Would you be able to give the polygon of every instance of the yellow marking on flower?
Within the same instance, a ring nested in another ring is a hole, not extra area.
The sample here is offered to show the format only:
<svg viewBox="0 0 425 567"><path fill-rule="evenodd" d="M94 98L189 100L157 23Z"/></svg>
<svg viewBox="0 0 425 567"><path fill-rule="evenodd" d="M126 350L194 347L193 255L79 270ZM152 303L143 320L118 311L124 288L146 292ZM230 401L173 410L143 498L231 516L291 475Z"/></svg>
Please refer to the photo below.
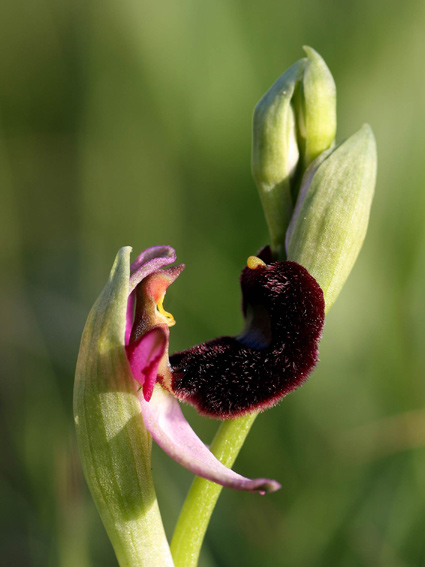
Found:
<svg viewBox="0 0 425 567"><path fill-rule="evenodd" d="M172 314L164 310L163 306L163 302L164 298L163 298L158 302L157 307L159 313L165 317L168 325L170 327L175 326L176 322Z"/></svg>
<svg viewBox="0 0 425 567"><path fill-rule="evenodd" d="M260 266L266 266L265 262L259 258L255 256L250 256L247 260L247 267L253 270L259 267Z"/></svg>

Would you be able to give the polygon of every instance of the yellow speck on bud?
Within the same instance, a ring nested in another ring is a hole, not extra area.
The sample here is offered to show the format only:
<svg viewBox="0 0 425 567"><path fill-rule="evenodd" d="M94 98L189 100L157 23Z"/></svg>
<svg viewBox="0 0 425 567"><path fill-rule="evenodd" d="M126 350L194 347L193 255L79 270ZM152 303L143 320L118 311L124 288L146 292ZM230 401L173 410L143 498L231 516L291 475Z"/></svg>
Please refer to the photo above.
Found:
<svg viewBox="0 0 425 567"><path fill-rule="evenodd" d="M157 308L160 314L165 317L167 323L169 327L175 326L176 322L172 314L164 310L163 306L163 302L164 298L163 298L157 303Z"/></svg>
<svg viewBox="0 0 425 567"><path fill-rule="evenodd" d="M250 256L247 260L247 267L253 270L261 266L265 267L266 265L264 261L259 258L255 256Z"/></svg>

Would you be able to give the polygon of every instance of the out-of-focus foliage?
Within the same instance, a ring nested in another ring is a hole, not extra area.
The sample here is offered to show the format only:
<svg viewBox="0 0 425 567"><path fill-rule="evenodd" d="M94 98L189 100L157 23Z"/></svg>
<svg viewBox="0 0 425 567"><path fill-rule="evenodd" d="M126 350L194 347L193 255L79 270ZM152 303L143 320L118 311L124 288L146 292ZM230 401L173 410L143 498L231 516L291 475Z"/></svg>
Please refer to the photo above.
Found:
<svg viewBox="0 0 425 567"><path fill-rule="evenodd" d="M238 332L240 325L238 275L247 257L268 241L266 228L250 168L251 122L253 107L279 74L302 55L301 45L310 44L326 59L338 86L338 141L357 130L366 121L372 125L377 139L379 160L378 182L368 236L352 275L328 318L321 350L321 364L308 384L258 419L235 467L245 475L276 477L284 486L279 493L266 497L225 491L214 514L200 566L293 567L416 567L425 563L425 391L424 384L425 172L424 166L425 76L423 72L425 5L420 0L402 1L264 0L197 1L3 0L0 10L0 43L1 331L1 395L0 562L5 565L67 567L116 566L115 558L83 480L75 448L71 404L74 365L85 317L103 285L118 247L131 244L136 252L154 244L172 244L187 268L166 298L166 307L178 320L172 331L172 349L180 349L220 334ZM154 474L167 531L171 533L191 477L157 450L154 454ZM218 424L186 412L207 443Z"/></svg>

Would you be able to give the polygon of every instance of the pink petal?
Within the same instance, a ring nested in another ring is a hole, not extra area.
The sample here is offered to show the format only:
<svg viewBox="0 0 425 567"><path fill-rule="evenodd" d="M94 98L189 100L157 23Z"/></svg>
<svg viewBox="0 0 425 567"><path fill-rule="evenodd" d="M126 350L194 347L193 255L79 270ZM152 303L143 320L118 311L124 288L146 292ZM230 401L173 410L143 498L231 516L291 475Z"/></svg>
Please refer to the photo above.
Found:
<svg viewBox="0 0 425 567"><path fill-rule="evenodd" d="M142 252L130 266L130 277L129 294L134 290L139 283L149 275L163 267L172 264L176 259L176 254L174 249L169 246L165 245L163 246L154 246Z"/></svg>
<svg viewBox="0 0 425 567"><path fill-rule="evenodd" d="M140 396L141 409L145 425L154 440L167 454L181 465L197 475L229 488L263 493L277 491L281 486L278 482L268 479L248 479L234 472L222 464L209 450L194 432L185 418L175 397L164 390L158 385L154 390L152 397L149 404Z"/></svg>
<svg viewBox="0 0 425 567"><path fill-rule="evenodd" d="M129 296L127 304L126 322L125 339L125 346L129 343L133 324L134 314L135 294L134 290Z"/></svg>
<svg viewBox="0 0 425 567"><path fill-rule="evenodd" d="M164 330L159 327L156 327L125 347L127 355L133 376L143 387L143 396L148 403L151 398L154 386L156 382L158 367L165 350L167 343L167 336Z"/></svg>

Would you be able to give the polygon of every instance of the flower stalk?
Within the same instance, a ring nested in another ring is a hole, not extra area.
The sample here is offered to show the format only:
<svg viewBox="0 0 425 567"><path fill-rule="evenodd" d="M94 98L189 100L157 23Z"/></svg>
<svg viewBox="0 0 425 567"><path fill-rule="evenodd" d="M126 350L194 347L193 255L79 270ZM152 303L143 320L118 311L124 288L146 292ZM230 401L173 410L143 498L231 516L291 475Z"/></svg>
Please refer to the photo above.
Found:
<svg viewBox="0 0 425 567"><path fill-rule="evenodd" d="M199 556L207 528L212 514L223 487L199 477L195 477L184 503L174 533L171 543L171 550L176 567L197 567ZM227 467L232 467L258 414L254 413L240 418L224 421L220 426L210 447L211 452Z"/></svg>

